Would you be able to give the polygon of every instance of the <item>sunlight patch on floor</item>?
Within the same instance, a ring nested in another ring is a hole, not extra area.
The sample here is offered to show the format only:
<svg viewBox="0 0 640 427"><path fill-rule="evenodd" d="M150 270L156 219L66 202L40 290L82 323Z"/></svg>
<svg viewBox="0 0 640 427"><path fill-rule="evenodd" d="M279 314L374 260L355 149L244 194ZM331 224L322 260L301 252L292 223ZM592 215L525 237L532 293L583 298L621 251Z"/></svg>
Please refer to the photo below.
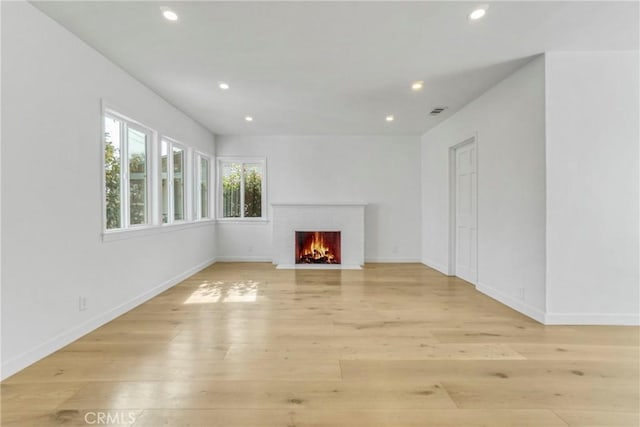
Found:
<svg viewBox="0 0 640 427"><path fill-rule="evenodd" d="M210 282L206 282L200 285L187 299L183 304L203 304L223 302L255 302L257 299L257 295L259 282L251 280L234 282L228 284L220 281Z"/></svg>

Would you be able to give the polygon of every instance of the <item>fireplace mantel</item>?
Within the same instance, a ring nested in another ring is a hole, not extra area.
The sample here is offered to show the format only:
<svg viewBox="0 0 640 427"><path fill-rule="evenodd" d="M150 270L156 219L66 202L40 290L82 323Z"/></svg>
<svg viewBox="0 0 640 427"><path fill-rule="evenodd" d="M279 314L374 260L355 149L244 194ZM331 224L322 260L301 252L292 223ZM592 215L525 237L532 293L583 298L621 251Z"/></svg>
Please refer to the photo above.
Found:
<svg viewBox="0 0 640 427"><path fill-rule="evenodd" d="M358 202L313 203L309 202L298 202L296 203L272 203L273 221L273 262L279 268L327 268L360 269L364 262L364 216L366 203ZM295 231L341 231L341 254L342 264L338 265L295 265Z"/></svg>

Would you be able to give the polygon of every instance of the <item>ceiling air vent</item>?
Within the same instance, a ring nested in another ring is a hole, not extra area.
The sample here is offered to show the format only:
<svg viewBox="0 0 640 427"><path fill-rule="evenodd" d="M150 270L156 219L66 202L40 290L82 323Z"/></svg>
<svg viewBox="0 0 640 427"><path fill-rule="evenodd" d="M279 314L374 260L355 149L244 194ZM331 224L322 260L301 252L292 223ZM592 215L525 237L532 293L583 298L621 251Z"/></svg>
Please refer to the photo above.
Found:
<svg viewBox="0 0 640 427"><path fill-rule="evenodd" d="M430 113L430 115L435 116L443 112L448 107L436 107L438 108L434 108Z"/></svg>

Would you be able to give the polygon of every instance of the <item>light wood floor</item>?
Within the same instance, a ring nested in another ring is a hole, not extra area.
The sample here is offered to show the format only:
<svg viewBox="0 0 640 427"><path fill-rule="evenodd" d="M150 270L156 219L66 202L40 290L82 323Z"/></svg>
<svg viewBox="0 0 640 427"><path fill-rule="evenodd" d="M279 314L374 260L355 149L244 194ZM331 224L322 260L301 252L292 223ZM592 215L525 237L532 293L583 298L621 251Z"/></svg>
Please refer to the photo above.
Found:
<svg viewBox="0 0 640 427"><path fill-rule="evenodd" d="M545 327L476 292L471 285L417 264L371 264L361 271L276 271L271 264L214 264L213 266L12 377L2 383L2 426L87 426L86 419L96 425L101 411L121 422L108 425L159 426L288 427L319 426L401 427L457 426L606 427L639 426L639 329L634 327Z"/></svg>

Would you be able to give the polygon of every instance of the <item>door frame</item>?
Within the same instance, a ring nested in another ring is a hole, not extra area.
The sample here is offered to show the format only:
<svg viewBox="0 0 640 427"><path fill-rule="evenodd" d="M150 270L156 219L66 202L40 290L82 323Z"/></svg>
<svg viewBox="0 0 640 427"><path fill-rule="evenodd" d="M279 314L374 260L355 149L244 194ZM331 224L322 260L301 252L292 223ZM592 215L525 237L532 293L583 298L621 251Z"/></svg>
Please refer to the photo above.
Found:
<svg viewBox="0 0 640 427"><path fill-rule="evenodd" d="M478 156L478 142L477 133L459 143L454 145L449 148L449 253L448 276L456 276L456 251L457 247L456 236L456 168L456 151L461 148L470 145L475 145L475 161L476 181L474 190L476 195L476 200L478 200L478 183L479 179ZM474 279L471 283L477 286L478 282L479 272L478 260L479 256L478 249L479 236L478 211L479 203L476 203L475 219L476 227L475 263L476 267L476 273Z"/></svg>

